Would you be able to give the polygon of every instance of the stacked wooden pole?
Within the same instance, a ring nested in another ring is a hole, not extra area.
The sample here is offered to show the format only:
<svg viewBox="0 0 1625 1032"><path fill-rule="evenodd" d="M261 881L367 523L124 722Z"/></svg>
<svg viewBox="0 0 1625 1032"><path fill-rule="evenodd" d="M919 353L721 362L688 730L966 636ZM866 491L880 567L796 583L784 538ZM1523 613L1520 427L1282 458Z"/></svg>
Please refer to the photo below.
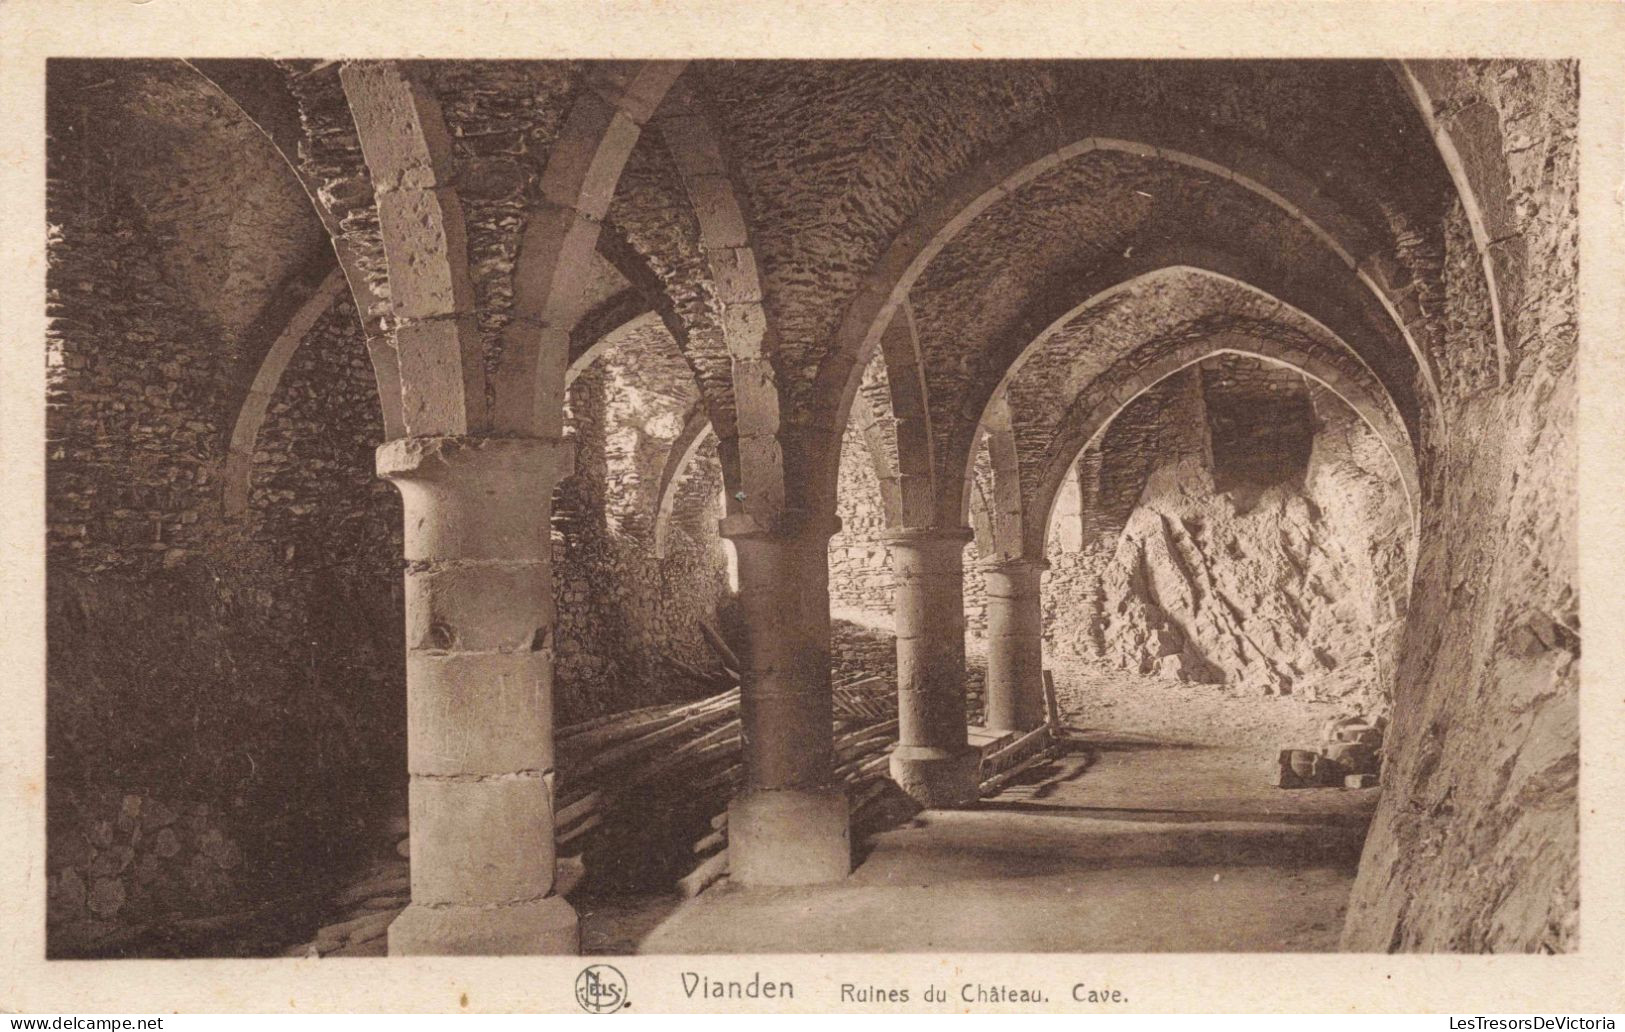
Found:
<svg viewBox="0 0 1625 1032"><path fill-rule="evenodd" d="M557 739L561 773L556 799L555 824L560 845L568 844L615 818L632 820L661 794L652 788L679 783L690 788L703 784L713 790L729 788L729 778L718 776L736 765L740 745L739 690L734 688L697 702L673 706L650 707L564 728Z"/></svg>
<svg viewBox="0 0 1625 1032"><path fill-rule="evenodd" d="M680 881L679 890L691 895L726 873L726 808L742 774L739 672L742 663L716 630L705 624L700 628L723 669L713 674L667 656L668 666L697 684L728 688L724 691L689 704L648 707L597 718L558 729L557 740L560 776L556 794L555 822L558 842L569 853L589 850L601 836L643 837L653 848L666 848L660 837L671 824L692 827L687 818L662 825L660 821L678 807L686 814L714 813L710 826L691 846L691 854L701 860L699 869ZM849 679L836 690L834 732L835 778L848 787L855 811L877 799L885 774L886 755L897 736L896 704L880 678ZM669 848L682 849L680 840L669 843Z"/></svg>
<svg viewBox="0 0 1625 1032"><path fill-rule="evenodd" d="M561 773L555 811L558 842L570 853L590 847L594 836L635 829L674 804L701 815L707 807L714 815L688 851L699 863L676 883L684 896L696 895L727 873L727 805L741 775L740 691L736 681L727 690L689 704L645 707L560 728L557 741ZM834 777L846 788L854 820L882 797L887 780L887 757L898 736L895 698L881 678L859 677L834 685ZM994 795L1019 775L1053 756L1061 731L1053 684L1045 671L1046 723L985 757L981 795ZM697 682L711 684L734 679L738 661L715 632L705 629L724 666L723 674L708 674L686 664L671 663Z"/></svg>
<svg viewBox="0 0 1625 1032"><path fill-rule="evenodd" d="M1045 723L984 756L982 762L982 778L978 795L985 797L997 794L1023 773L1046 762L1057 754L1062 731L1057 697L1052 672L1043 670L1042 681L1046 716Z"/></svg>

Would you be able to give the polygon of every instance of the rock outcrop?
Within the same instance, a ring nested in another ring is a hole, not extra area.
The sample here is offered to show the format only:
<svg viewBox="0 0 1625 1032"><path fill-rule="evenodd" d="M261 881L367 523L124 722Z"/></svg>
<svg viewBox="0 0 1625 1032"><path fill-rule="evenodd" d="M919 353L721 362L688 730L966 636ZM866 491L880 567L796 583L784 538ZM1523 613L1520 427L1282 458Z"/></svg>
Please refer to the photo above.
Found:
<svg viewBox="0 0 1625 1032"><path fill-rule="evenodd" d="M1089 626L1057 627L1052 646L1097 657L1129 670L1187 681L1241 684L1269 694L1303 692L1326 698L1353 697L1359 705L1378 710L1393 667L1395 639L1404 610L1409 568L1410 515L1402 489L1376 439L1345 412L1323 421L1303 484L1238 485L1216 492L1208 463L1192 455L1154 471L1113 547L1057 564L1050 591L1092 598Z"/></svg>

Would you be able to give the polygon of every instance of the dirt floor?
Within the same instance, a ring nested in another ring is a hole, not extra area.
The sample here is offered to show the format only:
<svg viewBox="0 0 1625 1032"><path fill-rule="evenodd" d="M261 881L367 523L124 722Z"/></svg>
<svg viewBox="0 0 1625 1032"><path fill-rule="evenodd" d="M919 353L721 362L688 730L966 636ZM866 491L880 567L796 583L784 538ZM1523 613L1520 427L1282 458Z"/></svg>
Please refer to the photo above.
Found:
<svg viewBox="0 0 1625 1032"><path fill-rule="evenodd" d="M746 890L724 883L684 904L668 898L579 900L584 948L590 952L694 953L860 951L1326 951L1334 949L1376 790L1277 790L1266 783L1279 748L1314 742L1321 724L1339 711L1331 705L1212 686L1168 682L1062 663L1054 666L1062 712L1077 741L1072 751L972 810L922 813L859 842L860 859L851 879L833 886Z"/></svg>
<svg viewBox="0 0 1625 1032"><path fill-rule="evenodd" d="M1338 705L1213 685L1179 683L1099 669L1082 660L1051 660L1069 751L969 810L920 812L900 793L870 827L855 829L858 861L853 876L838 885L753 891L722 882L691 901L669 893L594 895L588 878L568 897L578 912L585 954L852 951L1329 951L1336 947L1359 853L1377 790L1277 789L1267 783L1280 748L1314 745L1323 722L1343 712ZM407 862L391 848L328 908L314 941L286 951L297 955L382 956L385 928L407 900ZM982 650L972 643L969 663L980 666Z"/></svg>
<svg viewBox="0 0 1625 1032"><path fill-rule="evenodd" d="M971 810L918 812L901 794L873 826L854 830L859 856L851 878L832 886L767 891L720 884L686 903L672 894L590 894L591 878L568 897L579 913L583 952L588 954L852 951L1328 951L1334 949L1376 790L1280 790L1267 784L1278 749L1315 744L1320 724L1342 711L1335 705L1208 684L1176 684L1057 658L1050 663L1071 749ZM380 859L327 907L313 941L287 950L297 956L383 956L387 924L406 903L406 861L392 849L402 830L394 827L380 841ZM970 664L980 666L981 649L971 645Z"/></svg>
<svg viewBox="0 0 1625 1032"><path fill-rule="evenodd" d="M1279 749L1295 746L1314 747L1322 725L1331 718L1353 710L1337 702L1316 700L1307 695L1265 695L1261 690L1229 685L1178 682L1105 668L1083 659L1049 656L1045 664L1054 674L1058 699L1068 725L1094 733L1148 737L1164 741L1217 745L1250 750L1263 757L1267 770Z"/></svg>

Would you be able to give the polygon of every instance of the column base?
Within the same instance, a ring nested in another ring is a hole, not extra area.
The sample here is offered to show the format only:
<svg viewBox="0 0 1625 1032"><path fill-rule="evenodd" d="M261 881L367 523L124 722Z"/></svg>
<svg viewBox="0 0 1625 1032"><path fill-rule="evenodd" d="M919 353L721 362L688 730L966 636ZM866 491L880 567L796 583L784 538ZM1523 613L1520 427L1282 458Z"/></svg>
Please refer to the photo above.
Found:
<svg viewBox="0 0 1625 1032"><path fill-rule="evenodd" d="M560 895L551 895L542 899L500 906L450 905L427 907L412 903L388 927L388 949L389 955L576 955L580 952L577 916L573 907Z"/></svg>
<svg viewBox="0 0 1625 1032"><path fill-rule="evenodd" d="M955 751L934 747L898 745L889 760L891 778L907 794L927 808L948 808L961 807L976 801L979 797L981 752L973 748L965 748Z"/></svg>
<svg viewBox="0 0 1625 1032"><path fill-rule="evenodd" d="M814 789L748 790L731 801L728 811L729 881L746 886L782 886L826 883L845 879L851 872L851 851L848 802L843 788Z"/></svg>

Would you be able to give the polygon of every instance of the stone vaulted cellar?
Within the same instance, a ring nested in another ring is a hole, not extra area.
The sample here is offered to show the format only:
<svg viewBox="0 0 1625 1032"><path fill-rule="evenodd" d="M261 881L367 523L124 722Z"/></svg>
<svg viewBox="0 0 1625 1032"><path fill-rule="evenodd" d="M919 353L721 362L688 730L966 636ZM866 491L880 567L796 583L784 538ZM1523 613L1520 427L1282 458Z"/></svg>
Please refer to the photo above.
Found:
<svg viewBox="0 0 1625 1032"><path fill-rule="evenodd" d="M48 932L52 956L934 950L1570 951L1578 945L1578 618L1575 483L1578 68L1570 61L607 62L52 59L48 68Z"/></svg>

